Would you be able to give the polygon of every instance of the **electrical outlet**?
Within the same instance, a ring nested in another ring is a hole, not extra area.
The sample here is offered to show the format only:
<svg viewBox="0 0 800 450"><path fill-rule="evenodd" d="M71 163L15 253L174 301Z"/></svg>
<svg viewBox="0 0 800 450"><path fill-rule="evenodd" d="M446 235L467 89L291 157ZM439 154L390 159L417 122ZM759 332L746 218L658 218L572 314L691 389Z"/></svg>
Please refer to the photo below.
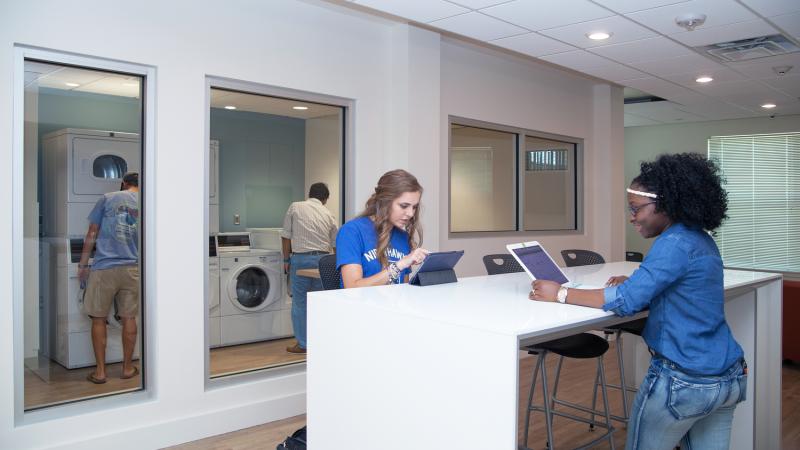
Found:
<svg viewBox="0 0 800 450"><path fill-rule="evenodd" d="M234 214L233 224L236 225L240 225L240 215L238 214Z"/></svg>

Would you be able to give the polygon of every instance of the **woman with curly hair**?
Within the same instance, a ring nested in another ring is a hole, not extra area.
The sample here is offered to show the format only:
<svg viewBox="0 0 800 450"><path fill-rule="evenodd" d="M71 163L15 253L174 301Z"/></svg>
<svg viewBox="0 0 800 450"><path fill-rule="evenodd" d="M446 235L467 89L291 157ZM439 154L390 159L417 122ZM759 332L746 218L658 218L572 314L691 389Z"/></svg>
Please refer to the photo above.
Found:
<svg viewBox="0 0 800 450"><path fill-rule="evenodd" d="M343 288L373 286L406 282L412 265L420 264L429 252L420 247L422 240L422 232L419 222L419 207L423 189L414 176L404 170L398 169L386 173L380 178L372 196L368 200L364 211L356 218L343 225L336 238L337 266L341 271Z"/></svg>
<svg viewBox="0 0 800 450"><path fill-rule="evenodd" d="M639 268L630 277L620 276L610 278L605 289L595 290L568 289L549 281L535 281L530 296L532 300L553 301L600 308L627 317L649 308L649 316L642 335L653 356L647 373L639 388L629 420L626 449L673 449L679 442L682 449L728 449L735 406L746 398L747 368L741 347L733 337L724 315L723 263L718 249L710 234L726 218L727 196L722 187L718 167L702 155L686 153L660 156L655 162L641 163L641 172L632 182L627 192L631 223L644 238L656 238L651 249Z"/></svg>

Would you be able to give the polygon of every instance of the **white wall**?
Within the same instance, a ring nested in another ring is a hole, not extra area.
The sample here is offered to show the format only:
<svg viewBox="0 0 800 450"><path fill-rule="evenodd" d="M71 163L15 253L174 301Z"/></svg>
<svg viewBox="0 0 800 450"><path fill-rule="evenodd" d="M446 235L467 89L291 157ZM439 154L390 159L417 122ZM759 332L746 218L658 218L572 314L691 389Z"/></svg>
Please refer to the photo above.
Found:
<svg viewBox="0 0 800 450"><path fill-rule="evenodd" d="M305 123L305 144L306 148L305 175L305 181L304 193L308 193L311 184L318 182L325 182L330 192L330 196L326 206L333 214L339 224L341 219L340 209L342 203L340 177L342 139L342 120L339 114L307 119Z"/></svg>
<svg viewBox="0 0 800 450"><path fill-rule="evenodd" d="M12 105L13 45L18 44L153 66L156 72L155 119L153 158L157 169L148 175L148 185L158 196L145 212L154 218L155 227L144 231L156 244L154 253L145 257L155 276L145 282L151 294L145 301L154 320L146 323L148 336L147 394L130 404L96 410L98 403L87 402L15 417L14 371L19 368L19 354L14 352L13 318L22 316L13 306L13 294L12 259L0 258L0 300L0 332L0 448L107 448L111 441L116 448L159 448L303 413L305 408L305 377L302 370L245 377L240 383L206 388L205 361L204 255L207 241L203 228L206 199L201 189L186 189L186 180L199 179L208 173L204 165L206 126L205 77L210 75L353 99L352 145L346 167L346 220L361 210L381 173L401 166L413 172L425 188L423 214L426 247L433 249L466 249L467 257L459 266L459 275L483 274L480 255L503 250L506 242L538 238L553 252L569 247L594 248L611 260L620 259L622 226L610 217L622 215L622 197L616 198L616 167L622 168L621 90L515 57L443 39L435 32L389 22L314 0L256 2L243 0L221 3L209 0L128 3L114 0L86 0L77 5L60 2L0 2L0 105ZM585 139L585 228L579 235L521 235L454 239L447 233L447 118L449 114ZM0 204L9 205L22 194L13 191L12 150L12 107L0 108ZM17 218L0 214L0 236L10 240Z"/></svg>
<svg viewBox="0 0 800 450"><path fill-rule="evenodd" d="M430 204L430 189L426 185L426 220L432 214L437 214L441 225L438 229L441 250L465 250L465 256L456 268L459 276L482 275L486 273L481 259L484 254L506 252L505 244L527 240L540 240L557 261L561 261L559 250L570 248L593 249L603 254L607 261L623 260L623 231L620 220L623 207L623 195L611 195L622 185L620 181L623 155L622 130L622 102L621 89L570 74L547 65L530 62L502 53L447 39L442 42L440 138L438 201L435 212ZM583 187L585 223L582 232L577 234L551 233L512 233L490 234L471 233L465 237L448 233L448 162L447 158L448 116L460 117L584 139L584 182Z"/></svg>
<svg viewBox="0 0 800 450"><path fill-rule="evenodd" d="M659 154L670 153L695 152L707 155L707 139L713 136L763 134L800 131L800 114L772 118L757 118L665 125L630 127L624 129L626 151L625 155L624 176L627 185L638 174L641 161L653 161ZM625 225L626 238L626 246L628 250L646 253L652 244L652 240L646 240L639 235L631 225Z"/></svg>

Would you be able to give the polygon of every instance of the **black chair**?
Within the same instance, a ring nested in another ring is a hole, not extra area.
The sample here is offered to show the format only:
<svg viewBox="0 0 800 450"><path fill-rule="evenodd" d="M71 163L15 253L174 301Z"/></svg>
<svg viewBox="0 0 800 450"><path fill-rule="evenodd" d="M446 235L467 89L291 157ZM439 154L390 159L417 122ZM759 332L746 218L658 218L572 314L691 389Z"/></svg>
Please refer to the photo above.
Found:
<svg viewBox="0 0 800 450"><path fill-rule="evenodd" d="M571 249L566 250L562 250L561 253L567 267L572 267L605 263L604 257L598 253L589 250Z"/></svg>
<svg viewBox="0 0 800 450"><path fill-rule="evenodd" d="M325 290L335 290L341 288L341 274L339 270L337 270L336 263L336 254L331 254L321 257L318 263L318 267L322 284Z"/></svg>
<svg viewBox="0 0 800 450"><path fill-rule="evenodd" d="M643 253L631 251L626 251L626 261L631 262L642 262L644 257Z"/></svg>
<svg viewBox="0 0 800 450"><path fill-rule="evenodd" d="M521 448L527 449L531 411L542 411L545 415L548 444L548 448L553 449L552 418L556 415L587 423L592 427L596 425L607 429L607 432L590 442L588 446L607 438L612 450L614 450L613 431L605 386L605 377L602 357L609 348L608 342L600 337L587 333L583 333L525 347L529 354L538 355L536 366L533 371L531 386L526 412L524 442ZM595 408L594 399L591 409L572 403L561 400L556 397L561 368L564 357L577 358L598 358L596 379L599 378L605 406L603 413L606 418L605 423L594 421L594 415L599 413ZM510 254L492 254L482 257L488 275L522 272L522 268ZM552 395L548 395L547 378L545 360L548 353L553 353L559 356ZM542 375L543 406L533 405L533 396L539 372ZM592 414L591 420L581 417L555 410L556 404Z"/></svg>
<svg viewBox="0 0 800 450"><path fill-rule="evenodd" d="M510 254L491 254L483 256L483 261L488 274L489 275L495 275L499 274L523 272L523 268L519 264Z"/></svg>

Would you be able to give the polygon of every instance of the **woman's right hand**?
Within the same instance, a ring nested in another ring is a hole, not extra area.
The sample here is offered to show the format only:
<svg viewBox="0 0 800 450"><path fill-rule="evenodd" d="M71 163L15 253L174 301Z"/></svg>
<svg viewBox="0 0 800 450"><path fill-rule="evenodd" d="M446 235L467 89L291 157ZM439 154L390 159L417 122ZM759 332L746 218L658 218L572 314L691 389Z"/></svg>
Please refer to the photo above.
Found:
<svg viewBox="0 0 800 450"><path fill-rule="evenodd" d="M396 263L398 268L401 270L407 269L413 265L417 265L423 262L424 260L430 252L428 250L421 248L417 248Z"/></svg>

